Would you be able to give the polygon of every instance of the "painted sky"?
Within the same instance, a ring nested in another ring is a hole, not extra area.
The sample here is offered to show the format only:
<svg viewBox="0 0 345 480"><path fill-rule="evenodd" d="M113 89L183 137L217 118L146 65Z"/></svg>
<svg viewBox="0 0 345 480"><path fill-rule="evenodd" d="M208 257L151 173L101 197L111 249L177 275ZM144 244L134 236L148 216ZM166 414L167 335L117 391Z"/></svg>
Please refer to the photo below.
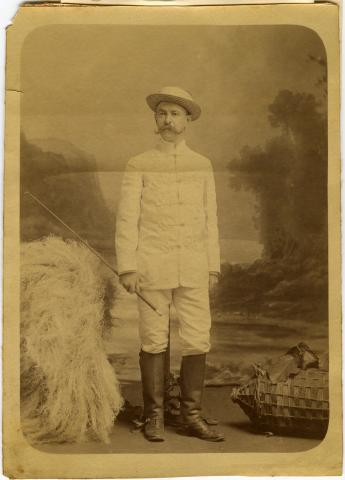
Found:
<svg viewBox="0 0 345 480"><path fill-rule="evenodd" d="M175 26L69 26L57 25L37 29L26 38L22 53L22 127L29 139L54 137L66 140L96 157L100 169L121 170L129 156L151 147L154 140L154 124L151 112L145 102L145 96L165 85L177 85L189 90L201 105L203 112L200 120L191 125L188 139L191 147L211 158L215 169L223 170L227 163L245 145L263 144L265 140L276 133L267 121L267 107L281 89L318 93L315 83L319 74L318 65L308 60L308 55L324 56L323 43L312 30L296 26L243 26L237 27Z"/></svg>
<svg viewBox="0 0 345 480"><path fill-rule="evenodd" d="M229 261L236 259L251 261L260 255L259 232L254 225L255 197L247 192L235 192L229 188L227 164L246 145L262 145L271 137L279 133L267 122L268 106L281 89L320 94L315 85L320 74L318 64L308 61L308 55L325 57L322 41L314 32L303 27L291 26L238 26L234 27L178 26L76 26L56 25L38 29L27 37L22 50L22 128L28 140L40 145L47 144L61 146L70 144L95 157L99 171L121 172L129 157L152 147L155 141L153 116L145 101L146 96L166 85L177 85L190 91L203 108L201 118L189 126L187 141L192 148L210 158L215 168L221 240L223 257ZM119 181L115 176L102 176L101 187L109 205L118 197Z"/></svg>

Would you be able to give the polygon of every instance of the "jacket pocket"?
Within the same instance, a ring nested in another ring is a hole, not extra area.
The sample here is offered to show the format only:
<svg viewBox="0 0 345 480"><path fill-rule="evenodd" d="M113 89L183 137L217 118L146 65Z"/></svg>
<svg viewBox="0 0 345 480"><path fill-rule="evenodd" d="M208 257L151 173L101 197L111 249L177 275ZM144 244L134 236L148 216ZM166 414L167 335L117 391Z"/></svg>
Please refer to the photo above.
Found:
<svg viewBox="0 0 345 480"><path fill-rule="evenodd" d="M197 205L202 207L204 202L204 191L202 179L193 181L184 182L180 184L180 199L184 204L188 204Z"/></svg>
<svg viewBox="0 0 345 480"><path fill-rule="evenodd" d="M151 187L151 186L144 188L143 193L143 201L149 204L159 206L172 205L177 203L177 195L176 186L164 184L160 186L155 186Z"/></svg>

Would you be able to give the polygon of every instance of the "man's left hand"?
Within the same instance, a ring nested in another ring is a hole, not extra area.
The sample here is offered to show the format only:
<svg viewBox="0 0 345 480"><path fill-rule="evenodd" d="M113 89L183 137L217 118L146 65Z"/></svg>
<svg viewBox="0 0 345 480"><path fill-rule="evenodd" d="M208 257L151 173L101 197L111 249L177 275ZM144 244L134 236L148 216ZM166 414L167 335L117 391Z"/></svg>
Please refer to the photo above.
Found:
<svg viewBox="0 0 345 480"><path fill-rule="evenodd" d="M210 303L211 307L214 306L215 302L215 299L216 287L218 283L218 277L217 273L215 273L211 272L210 274L209 272L209 289Z"/></svg>
<svg viewBox="0 0 345 480"><path fill-rule="evenodd" d="M209 287L210 295L214 296L215 290L218 283L218 277L217 273L209 273Z"/></svg>

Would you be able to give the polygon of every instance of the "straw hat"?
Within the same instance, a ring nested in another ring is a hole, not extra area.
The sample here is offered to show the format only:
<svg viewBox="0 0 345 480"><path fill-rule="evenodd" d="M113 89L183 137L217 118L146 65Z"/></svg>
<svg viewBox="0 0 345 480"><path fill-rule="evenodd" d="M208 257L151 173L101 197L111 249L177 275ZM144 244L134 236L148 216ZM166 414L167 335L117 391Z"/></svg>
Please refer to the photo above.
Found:
<svg viewBox="0 0 345 480"><path fill-rule="evenodd" d="M177 104L185 108L191 116L192 121L197 119L201 113L201 109L199 105L195 102L190 94L186 91L178 87L163 87L158 93L150 94L146 99L147 103L154 112L160 102L169 102Z"/></svg>

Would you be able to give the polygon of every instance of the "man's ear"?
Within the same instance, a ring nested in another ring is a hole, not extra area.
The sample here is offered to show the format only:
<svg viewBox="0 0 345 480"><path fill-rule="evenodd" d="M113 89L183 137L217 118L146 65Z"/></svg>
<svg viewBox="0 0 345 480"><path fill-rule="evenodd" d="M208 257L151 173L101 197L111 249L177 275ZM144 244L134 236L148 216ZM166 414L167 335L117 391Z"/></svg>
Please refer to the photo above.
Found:
<svg viewBox="0 0 345 480"><path fill-rule="evenodd" d="M192 119L191 114L187 114L187 120L189 123Z"/></svg>

